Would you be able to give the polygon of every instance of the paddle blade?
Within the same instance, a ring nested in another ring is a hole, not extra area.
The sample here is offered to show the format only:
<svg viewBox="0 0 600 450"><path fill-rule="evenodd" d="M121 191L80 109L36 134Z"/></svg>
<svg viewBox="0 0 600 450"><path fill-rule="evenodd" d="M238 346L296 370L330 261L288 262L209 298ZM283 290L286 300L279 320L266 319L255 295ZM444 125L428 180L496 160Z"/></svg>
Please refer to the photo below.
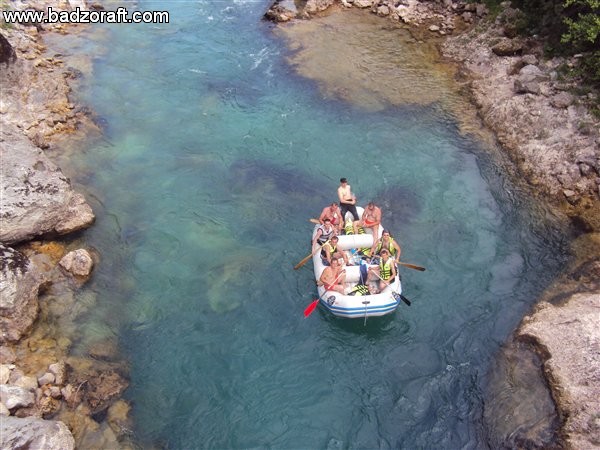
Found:
<svg viewBox="0 0 600 450"><path fill-rule="evenodd" d="M304 317L308 317L315 309L317 306L319 302L319 299L317 299L311 303L304 311Z"/></svg>
<svg viewBox="0 0 600 450"><path fill-rule="evenodd" d="M411 268L415 270L421 271L425 271L426 270L424 267L412 264L402 262L398 262L398 264L399 264L406 267Z"/></svg>
<svg viewBox="0 0 600 450"><path fill-rule="evenodd" d="M304 258L295 266L294 265L294 270L296 270L303 266L312 256L312 254L310 254Z"/></svg>
<svg viewBox="0 0 600 450"><path fill-rule="evenodd" d="M406 298L406 297L401 294L400 293L400 298L401 298L403 302L409 306L411 306L411 301Z"/></svg>
<svg viewBox="0 0 600 450"><path fill-rule="evenodd" d="M314 224L320 224L320 221L319 220L314 218L310 218L309 221L310 222Z"/></svg>

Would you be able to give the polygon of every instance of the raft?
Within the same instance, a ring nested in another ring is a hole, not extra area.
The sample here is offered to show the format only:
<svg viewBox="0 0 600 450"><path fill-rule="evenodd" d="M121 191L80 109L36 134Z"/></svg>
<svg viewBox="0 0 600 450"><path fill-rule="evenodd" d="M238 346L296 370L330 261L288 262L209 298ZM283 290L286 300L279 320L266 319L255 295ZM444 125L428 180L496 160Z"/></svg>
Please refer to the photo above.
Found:
<svg viewBox="0 0 600 450"><path fill-rule="evenodd" d="M355 295L348 295L360 280L360 273L361 257L358 249L372 247L374 240L371 229L366 229L364 234L339 235L337 250L345 252L351 265L343 265L346 272L345 294L335 291L328 291L322 286L317 286L320 304L335 316L347 318L363 318L381 316L394 312L398 306L401 299L400 294L402 293L400 275L397 269L396 279L379 294ZM325 266L321 257L321 252L317 251L312 257L315 280L318 282ZM312 236L314 237L320 225L315 225ZM361 264L365 264L369 267L377 267L363 260ZM383 229L380 225L378 240L381 236ZM357 207L358 213L362 214L363 208ZM350 218L352 214L346 213Z"/></svg>

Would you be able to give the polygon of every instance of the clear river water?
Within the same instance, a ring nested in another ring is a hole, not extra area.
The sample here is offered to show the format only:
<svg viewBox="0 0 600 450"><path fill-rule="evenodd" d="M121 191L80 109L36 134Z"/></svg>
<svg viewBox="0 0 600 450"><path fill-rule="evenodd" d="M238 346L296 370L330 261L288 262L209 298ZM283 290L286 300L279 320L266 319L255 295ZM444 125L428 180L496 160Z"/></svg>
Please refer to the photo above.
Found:
<svg viewBox="0 0 600 450"><path fill-rule="evenodd" d="M139 10L170 10L169 25L93 25L74 50L92 57L92 66L77 96L100 116L104 134L70 158L75 182L91 201L98 220L82 237L102 255L93 277L84 289L97 293L97 307L81 321L82 343L114 334L131 366L131 383L124 395L133 405L135 439L143 445L173 449L224 448L338 449L343 448L485 448L490 442L483 420L485 382L497 352L565 261L566 243L548 213L528 200L526 193L502 174L494 143L464 129L480 127L456 115L454 93L440 87L446 80L417 52L423 45L388 24L364 29L354 25L354 39L335 41L334 24L309 31L296 47L261 18L271 2L267 1L138 1ZM291 268L309 252L310 219L335 198L338 179L347 176L361 203L373 199L383 208L383 222L401 244L404 261L427 267L425 273L402 268L404 294L413 302L382 318L343 321L319 309L306 320L301 312L316 296L310 263L296 271ZM356 61L364 83L343 70ZM326 54L311 67L321 47Z"/></svg>

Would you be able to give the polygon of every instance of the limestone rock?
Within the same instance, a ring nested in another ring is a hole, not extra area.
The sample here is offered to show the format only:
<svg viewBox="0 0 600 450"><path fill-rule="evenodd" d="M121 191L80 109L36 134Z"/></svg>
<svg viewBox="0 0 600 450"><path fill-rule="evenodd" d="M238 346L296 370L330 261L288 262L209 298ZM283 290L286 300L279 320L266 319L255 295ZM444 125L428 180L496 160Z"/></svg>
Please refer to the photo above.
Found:
<svg viewBox="0 0 600 450"><path fill-rule="evenodd" d="M37 316L39 307L38 302L38 292L45 280L41 276L35 269L27 257L13 249L0 244L0 343L10 341L16 341L29 330Z"/></svg>
<svg viewBox="0 0 600 450"><path fill-rule="evenodd" d="M10 244L24 241L36 236L52 232L63 234L87 227L93 222L94 216L90 206L86 203L82 196L73 191L69 181L62 173L59 168L48 159L39 148L34 147L28 139L9 126L2 126L0 130L0 157L2 161L0 177L3 181L0 186L0 242Z"/></svg>
<svg viewBox="0 0 600 450"><path fill-rule="evenodd" d="M334 0L308 0L304 8L304 12L310 14L314 14L325 10L329 8L334 2Z"/></svg>
<svg viewBox="0 0 600 450"><path fill-rule="evenodd" d="M7 65L14 62L16 59L16 54L13 48L6 38L0 33L0 64L4 64Z"/></svg>
<svg viewBox="0 0 600 450"><path fill-rule="evenodd" d="M88 251L84 249L78 249L70 252L61 259L59 263L65 270L77 276L87 277L91 273L93 266L93 260Z"/></svg>
<svg viewBox="0 0 600 450"><path fill-rule="evenodd" d="M492 47L493 53L499 56L513 56L521 53L523 49L522 43L512 39L504 38Z"/></svg>
<svg viewBox="0 0 600 450"><path fill-rule="evenodd" d="M600 428L597 423L600 412L600 341L600 293L580 293L572 296L561 306L554 306L548 303L539 304L534 314L525 318L518 332L519 337L533 343L545 357L544 370L561 416L565 421L563 428L568 448L593 448L600 440Z"/></svg>
<svg viewBox="0 0 600 450"><path fill-rule="evenodd" d="M10 410L16 408L33 406L35 400L34 395L30 390L18 386L3 384L0 387L0 401Z"/></svg>
<svg viewBox="0 0 600 450"><path fill-rule="evenodd" d="M550 102L553 106L557 108L561 108L565 109L572 105L574 101L574 96L564 91L557 94L551 98Z"/></svg>
<svg viewBox="0 0 600 450"><path fill-rule="evenodd" d="M64 423L56 421L50 421L29 417L25 418L7 417L2 418L2 433L0 433L0 448L11 449L34 449L57 450L72 450L75 448L72 434Z"/></svg>

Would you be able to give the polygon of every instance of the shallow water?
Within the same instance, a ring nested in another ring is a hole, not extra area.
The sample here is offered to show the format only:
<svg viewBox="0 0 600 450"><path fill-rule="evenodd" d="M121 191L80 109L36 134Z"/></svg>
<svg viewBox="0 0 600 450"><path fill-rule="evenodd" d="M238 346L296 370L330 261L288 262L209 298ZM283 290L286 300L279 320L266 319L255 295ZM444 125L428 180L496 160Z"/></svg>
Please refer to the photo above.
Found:
<svg viewBox="0 0 600 450"><path fill-rule="evenodd" d="M171 448L480 448L489 445L483 421L482 389L495 353L564 261L565 242L548 213L532 206L523 192L499 173L488 141L461 134L454 89L434 82L436 102L389 101L367 89L360 90L364 102L322 93L333 86L302 77L287 61L293 55L260 18L270 2L236 1L229 3L140 1L138 9L170 9L169 25L96 27L77 45L94 57L93 74L79 95L101 116L105 136L69 161L93 204L98 222L83 237L104 255L88 288L97 292L98 306L81 324L83 343L92 335L116 333L131 364L131 385L125 395L133 403L136 441ZM302 311L316 295L310 265L296 272L291 268L309 252L310 219L334 198L339 177L347 176L361 202L374 199L383 207L384 223L402 244L404 261L428 267L425 273L402 269L403 289L413 306L401 305L395 314L366 322L337 319L320 310L304 320ZM375 60L416 44L400 39L390 47L390 30L373 30L368 48ZM411 85L416 97L432 96L432 78L416 76ZM334 59L326 69L336 71ZM338 90L347 88L341 77Z"/></svg>

